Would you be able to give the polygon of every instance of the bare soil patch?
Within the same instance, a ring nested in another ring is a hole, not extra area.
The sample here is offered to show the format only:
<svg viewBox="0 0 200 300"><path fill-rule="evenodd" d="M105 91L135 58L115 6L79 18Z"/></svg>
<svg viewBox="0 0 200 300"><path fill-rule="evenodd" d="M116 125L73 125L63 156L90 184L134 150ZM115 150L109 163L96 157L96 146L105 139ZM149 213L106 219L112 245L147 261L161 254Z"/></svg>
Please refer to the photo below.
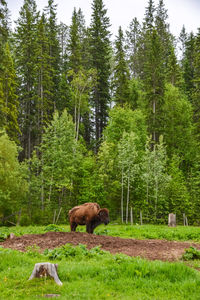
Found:
<svg viewBox="0 0 200 300"><path fill-rule="evenodd" d="M191 246L195 247L200 250L200 244L187 242L183 242L160 240L146 240L128 239L116 237L91 234L86 233L74 232L48 232L44 234L39 234L25 235L18 237L9 238L5 241L0 243L4 248L10 248L25 252L29 246L37 245L42 252L45 249L53 249L69 243L73 245L77 245L80 243L86 245L88 249L92 248L96 246L101 246L101 249L106 250L114 254L119 253L123 253L127 255L135 257L137 256L151 260L176 261L180 259L185 249Z"/></svg>

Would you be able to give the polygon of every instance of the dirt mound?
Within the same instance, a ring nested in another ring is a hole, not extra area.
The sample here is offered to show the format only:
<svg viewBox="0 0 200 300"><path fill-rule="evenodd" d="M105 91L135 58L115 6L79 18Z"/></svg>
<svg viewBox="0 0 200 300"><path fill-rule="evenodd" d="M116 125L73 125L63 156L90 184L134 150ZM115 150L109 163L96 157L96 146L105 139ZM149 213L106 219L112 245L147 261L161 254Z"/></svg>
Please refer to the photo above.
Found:
<svg viewBox="0 0 200 300"><path fill-rule="evenodd" d="M117 237L96 235L92 234L83 233L75 232L49 232L42 234L24 235L20 237L14 237L11 239L9 238L5 241L0 243L4 248L10 248L15 249L21 251L26 251L28 246L36 245L40 247L41 251L47 248L52 249L63 245L69 243L73 245L84 244L90 249L96 246L101 246L101 249L109 251L113 254L118 253L123 253L127 255L136 257L137 256L151 260L175 261L179 259L183 254L185 249L191 246L195 247L200 250L200 244L191 243L187 242L181 242L161 240L146 240L126 239Z"/></svg>

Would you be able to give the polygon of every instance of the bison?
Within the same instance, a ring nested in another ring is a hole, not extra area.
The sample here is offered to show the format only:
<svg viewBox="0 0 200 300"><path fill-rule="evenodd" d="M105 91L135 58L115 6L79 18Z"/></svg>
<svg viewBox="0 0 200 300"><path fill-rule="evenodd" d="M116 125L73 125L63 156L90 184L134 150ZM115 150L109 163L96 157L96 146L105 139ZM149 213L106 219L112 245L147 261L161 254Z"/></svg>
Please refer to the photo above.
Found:
<svg viewBox="0 0 200 300"><path fill-rule="evenodd" d="M86 225L86 229L87 233L93 233L94 229L99 225L104 223L106 226L109 222L109 212L107 208L100 208L100 206L96 203L84 203L84 204L77 206L76 206L69 211L69 219L70 223L71 231L76 231L76 227L79 225Z"/></svg>

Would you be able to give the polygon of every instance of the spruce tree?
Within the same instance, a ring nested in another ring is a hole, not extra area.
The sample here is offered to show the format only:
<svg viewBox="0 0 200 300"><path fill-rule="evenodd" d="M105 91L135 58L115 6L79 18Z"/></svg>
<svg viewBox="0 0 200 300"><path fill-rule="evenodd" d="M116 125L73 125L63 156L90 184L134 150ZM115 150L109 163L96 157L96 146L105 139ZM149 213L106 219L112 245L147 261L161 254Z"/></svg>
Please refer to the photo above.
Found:
<svg viewBox="0 0 200 300"><path fill-rule="evenodd" d="M185 91L188 96L189 100L192 101L192 95L194 88L194 69L195 49L195 37L193 33L190 33L185 43L185 49L184 54L182 60L182 68L184 81Z"/></svg>
<svg viewBox="0 0 200 300"><path fill-rule="evenodd" d="M75 8L74 9L72 17L72 23L69 30L69 42L68 47L69 55L68 57L69 61L68 66L69 64L69 69L73 70L76 73L80 70L82 61L81 45L80 28L79 29L80 26L78 14Z"/></svg>
<svg viewBox="0 0 200 300"><path fill-rule="evenodd" d="M106 16L107 10L106 10L102 0L93 0L92 7L92 18L90 28L90 43L91 63L91 67L96 70L97 74L97 82L94 88L92 95L92 105L94 109L94 123L95 133L96 151L98 147L99 140L102 136L103 130L107 123L108 113L108 107L110 99L109 87L110 65L110 43L109 36L110 38L109 25L109 18Z"/></svg>
<svg viewBox="0 0 200 300"><path fill-rule="evenodd" d="M37 144L40 144L42 135L44 128L45 124L51 119L53 107L52 96L52 92L53 80L51 71L52 71L51 67L49 64L50 57L49 52L47 30L46 32L47 22L45 17L43 13L39 19L37 29L37 35L36 39L37 43L37 48L36 52L37 62L36 66L37 74L37 88L36 86L38 96L37 105L37 123L36 127L37 133Z"/></svg>
<svg viewBox="0 0 200 300"><path fill-rule="evenodd" d="M9 17L8 13L7 2L4 0L0 0L0 61L1 63L1 58L3 54L3 45L7 42L9 33Z"/></svg>
<svg viewBox="0 0 200 300"><path fill-rule="evenodd" d="M115 90L114 99L116 103L122 106L129 102L129 98L130 94L129 89L129 72L127 64L125 57L124 44L124 39L123 32L121 27L119 27L118 34L117 38L115 42L115 57L114 78L114 82Z"/></svg>
<svg viewBox="0 0 200 300"><path fill-rule="evenodd" d="M11 54L9 42L10 29L9 26L9 14L6 1L2 0L0 2L0 127L3 127L6 131L10 138L16 142L18 141L19 128L18 123L18 101L16 93L16 86L17 88L16 79L16 75L13 58Z"/></svg>
<svg viewBox="0 0 200 300"><path fill-rule="evenodd" d="M138 65L138 46L141 32L141 28L140 24L137 19L138 18L134 18L131 22L127 31L126 32L126 43L125 47L126 51L126 54L128 61L130 72L134 77L137 77L138 73L139 66Z"/></svg>
<svg viewBox="0 0 200 300"><path fill-rule="evenodd" d="M166 81L170 83L175 86L179 87L183 87L183 81L181 69L179 64L178 63L177 58L175 52L175 50L173 46L172 45L170 51L168 54L166 69Z"/></svg>
<svg viewBox="0 0 200 300"><path fill-rule="evenodd" d="M143 78L144 86L146 97L146 110L148 121L149 132L152 136L152 139L154 142L158 142L159 136L162 131L160 124L162 116L162 110L164 90L164 83L165 77L164 72L165 72L163 60L162 49L162 45L161 40L156 29L151 29L152 33L148 31L145 35L145 46L146 48L144 53L145 57L143 73Z"/></svg>
<svg viewBox="0 0 200 300"><path fill-rule="evenodd" d="M50 110L51 115L56 108L57 106L57 102L59 101L58 97L59 93L58 92L59 88L60 74L60 49L58 33L58 28L56 16L57 14L57 10L56 12L57 5L54 4L54 0L48 0L48 4L46 8L45 9L45 15L47 19L47 24L46 28L48 41L49 53L49 64L51 68L51 69L52 85L49 89L49 91L51 94L51 102L53 103L53 107Z"/></svg>
<svg viewBox="0 0 200 300"><path fill-rule="evenodd" d="M21 154L21 159L31 157L31 153L36 143L37 137L37 132L36 128L37 122L37 104L38 100L37 83L37 69L36 67L38 58L37 55L37 30L38 14L36 6L36 2L33 0L24 0L24 3L20 11L16 26L14 37L15 50L16 64L16 69L19 82L18 94L19 96L20 110L19 123L22 134L20 138L23 151Z"/></svg>
<svg viewBox="0 0 200 300"><path fill-rule="evenodd" d="M198 134L199 136L200 122L199 120L200 116L200 27L195 38L195 44L194 63L194 72L193 85L194 85L193 89L192 98L192 102L194 110L194 120L197 125L198 129Z"/></svg>
<svg viewBox="0 0 200 300"><path fill-rule="evenodd" d="M18 98L16 94L17 85L16 80L16 76L13 59L10 52L10 48L8 43L6 43L4 49L4 54L2 57L2 61L3 71L0 77L0 84L2 93L0 97L0 112L1 110L0 126L5 128L6 132L10 138L16 142L18 142L19 131L20 133L18 122L18 113L19 105Z"/></svg>

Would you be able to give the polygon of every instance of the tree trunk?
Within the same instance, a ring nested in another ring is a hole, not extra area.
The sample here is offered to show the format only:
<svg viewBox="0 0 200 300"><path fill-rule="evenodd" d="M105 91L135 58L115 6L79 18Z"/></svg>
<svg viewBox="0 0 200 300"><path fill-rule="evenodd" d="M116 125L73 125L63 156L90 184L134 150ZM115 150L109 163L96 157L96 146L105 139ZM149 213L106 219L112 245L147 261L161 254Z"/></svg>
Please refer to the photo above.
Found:
<svg viewBox="0 0 200 300"><path fill-rule="evenodd" d="M30 280L34 278L46 277L49 276L53 278L58 285L62 285L62 283L59 278L57 272L58 265L56 264L52 264L48 262L44 262L46 263L39 263L35 264L34 269L29 279Z"/></svg>
<svg viewBox="0 0 200 300"><path fill-rule="evenodd" d="M123 219L123 193L124 193L123 189L124 181L123 183L124 179L123 170L122 168L122 182L121 197L121 218L122 224L124 220Z"/></svg>
<svg viewBox="0 0 200 300"><path fill-rule="evenodd" d="M127 198L126 213L126 225L128 222L128 211L129 201L130 187L130 178L128 174L128 179L127 194Z"/></svg>
<svg viewBox="0 0 200 300"><path fill-rule="evenodd" d="M131 225L133 225L133 211L131 206L130 211L130 217Z"/></svg>
<svg viewBox="0 0 200 300"><path fill-rule="evenodd" d="M143 225L142 212L141 210L140 213L140 224Z"/></svg>

